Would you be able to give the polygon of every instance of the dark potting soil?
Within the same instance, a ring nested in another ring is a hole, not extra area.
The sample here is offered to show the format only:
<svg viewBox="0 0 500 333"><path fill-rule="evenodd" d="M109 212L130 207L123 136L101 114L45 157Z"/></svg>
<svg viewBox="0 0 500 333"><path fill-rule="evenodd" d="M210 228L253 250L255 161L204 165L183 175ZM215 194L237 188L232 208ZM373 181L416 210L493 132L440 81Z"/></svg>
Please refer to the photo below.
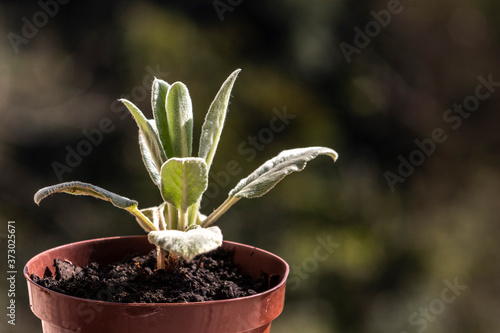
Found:
<svg viewBox="0 0 500 333"><path fill-rule="evenodd" d="M265 275L256 280L242 274L232 260L232 253L220 248L188 262L181 258L174 273L168 273L163 270L155 270L156 264L156 251L152 251L147 255L127 257L120 262L103 267L94 262L90 263L85 267L75 267L70 262L56 259L54 263L55 269L55 277L47 268L44 277L39 277L34 274L30 275L34 282L51 290L76 297L113 302L132 303L178 303L206 301L228 299L252 295L267 290L268 284Z"/></svg>

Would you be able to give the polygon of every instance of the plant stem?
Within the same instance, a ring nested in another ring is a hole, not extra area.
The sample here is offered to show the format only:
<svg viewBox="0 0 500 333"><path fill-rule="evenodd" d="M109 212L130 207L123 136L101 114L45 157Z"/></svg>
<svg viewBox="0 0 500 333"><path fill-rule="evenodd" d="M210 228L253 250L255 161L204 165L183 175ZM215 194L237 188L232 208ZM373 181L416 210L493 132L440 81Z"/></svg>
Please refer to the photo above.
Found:
<svg viewBox="0 0 500 333"><path fill-rule="evenodd" d="M197 223L198 211L200 203L200 200L188 208L188 227Z"/></svg>
<svg viewBox="0 0 500 333"><path fill-rule="evenodd" d="M173 230L177 229L178 219L178 211L176 207L169 203L167 203L168 211L168 228L166 229Z"/></svg>
<svg viewBox="0 0 500 333"><path fill-rule="evenodd" d="M188 224L188 215L186 211L180 210L178 226L178 230L184 231L187 228Z"/></svg>
<svg viewBox="0 0 500 333"><path fill-rule="evenodd" d="M169 253L167 259L166 257L165 271L168 273L172 273L174 272L176 268L180 258L177 256L171 253Z"/></svg>
<svg viewBox="0 0 500 333"><path fill-rule="evenodd" d="M167 228L167 223L165 220L165 209L167 209L165 204L163 204L159 206L157 211L158 217L158 229L159 231L166 230Z"/></svg>
<svg viewBox="0 0 500 333"><path fill-rule="evenodd" d="M146 232L154 231L158 230L157 229L154 225L141 211L137 209L137 205L133 206L132 206L125 208L128 211L137 218L140 225Z"/></svg>
<svg viewBox="0 0 500 333"><path fill-rule="evenodd" d="M204 228L208 227L214 223L221 216L233 205L239 200L242 198L240 197L234 197L230 196L215 210L201 223L201 227L205 227Z"/></svg>
<svg viewBox="0 0 500 333"><path fill-rule="evenodd" d="M157 269L164 269L165 271L165 256L164 256L162 251L160 247L158 246L156 247L157 257Z"/></svg>

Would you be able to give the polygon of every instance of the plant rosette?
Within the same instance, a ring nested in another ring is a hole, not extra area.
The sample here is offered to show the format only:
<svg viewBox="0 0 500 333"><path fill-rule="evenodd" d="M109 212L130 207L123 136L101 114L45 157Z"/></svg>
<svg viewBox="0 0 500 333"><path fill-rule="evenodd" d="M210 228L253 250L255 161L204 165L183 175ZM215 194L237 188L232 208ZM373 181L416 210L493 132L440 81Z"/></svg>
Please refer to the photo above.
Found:
<svg viewBox="0 0 500 333"><path fill-rule="evenodd" d="M143 162L153 182L159 189L163 202L158 206L142 209L138 209L138 202L91 184L75 181L63 183L43 188L36 193L34 199L36 203L55 193L92 196L110 202L116 207L126 210L133 215L147 234L142 241L141 249L156 248L156 269L172 273L177 269L181 258L188 261L221 247L234 250L241 246L249 250L247 246L224 242L220 228L213 225L227 210L242 198L256 198L265 194L289 174L303 170L308 162L320 155L331 156L335 162L338 156L333 149L322 147L311 147L286 150L264 163L247 177L239 181L222 204L207 216L200 212L200 205L203 194L207 188L210 168L220 139L226 116L232 87L240 70L236 70L224 82L208 110L202 127L197 155L193 157L193 116L191 99L187 87L181 82L170 84L155 77L152 87L152 100L153 119L149 119L130 101L121 99L132 115L139 128L139 146ZM138 250L134 239L124 237L117 253L112 246L104 247L93 245L57 252L58 248L47 251L33 258L27 265L24 272L28 282L31 308L42 320L44 332L85 332L84 327L91 327L77 315L93 304L98 308L104 303L113 304L113 315L130 311L122 309L123 304L86 300L66 296L73 304L73 308L57 302L53 304L60 313L71 313L76 321L62 318L62 326L57 327L46 321L49 309L39 302L52 300L64 296L38 285L30 278L31 273L42 276L49 270L55 259L67 260L75 264L85 265L95 257L101 258L102 263L110 263L107 255L96 254L95 249L114 254L114 259L118 260ZM148 306L130 303L131 309L137 309L141 315L131 315L118 323L106 325L102 332L132 332L131 327L143 328L144 321L136 318L146 317L152 321L169 322L164 316L159 315L155 318L159 302ZM279 276L280 281L268 290L278 290L282 308L273 312L277 317L283 308L284 290L288 267L281 259L270 254L281 268L265 270L247 267L245 261L236 254L241 250L235 250L235 261L241 266L241 270L254 277L257 272L265 272L270 276ZM238 328L234 324L228 332L268 332L270 324L251 328L244 325ZM256 318L266 318L266 307L253 302L254 309L247 315L254 314ZM210 310L212 321L222 324L230 320L217 313L219 306ZM209 322L206 327L215 327L208 330L182 330L182 332L227 332L221 327L217 328L213 322ZM174 305L163 305L179 318L184 317L190 322L189 315L179 315ZM232 300L190 303L195 308ZM193 311L187 304L177 304L182 310ZM264 251L252 247L250 253L260 253ZM99 317L100 310L94 309L94 317ZM121 326L121 330L111 330L113 325ZM158 330L152 329L147 332L161 332L161 324ZM236 312L228 317L241 318ZM59 259L52 256L58 253Z"/></svg>

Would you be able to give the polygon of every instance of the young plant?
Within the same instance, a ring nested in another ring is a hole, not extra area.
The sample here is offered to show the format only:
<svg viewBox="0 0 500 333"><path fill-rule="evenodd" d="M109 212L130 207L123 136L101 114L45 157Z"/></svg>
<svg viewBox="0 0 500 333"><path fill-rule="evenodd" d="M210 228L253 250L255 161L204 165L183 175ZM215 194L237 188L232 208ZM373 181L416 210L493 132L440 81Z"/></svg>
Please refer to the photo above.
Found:
<svg viewBox="0 0 500 333"><path fill-rule="evenodd" d="M191 99L187 88L182 82L176 82L171 85L164 81L155 78L152 87L152 107L154 119L147 119L141 111L130 101L121 99L132 115L139 128L139 145L143 161L154 184L158 187L164 202L155 207L139 209L137 201L126 198L91 184L75 181L62 183L40 189L33 198L38 205L42 199L54 193L63 192L75 195L87 195L111 202L115 206L123 209L134 215L138 223L148 234L148 241L157 247L157 269L173 270L180 257L190 260L196 256L213 250L222 245L223 237L220 229L212 224L241 198L255 198L264 195L288 174L303 170L307 162L321 155L331 156L335 161L338 155L334 150L322 147L314 147L286 150L262 165L247 177L243 179L230 191L227 199L207 217L199 212L199 208L202 196L207 188L209 171L220 139L226 116L231 91L240 69L231 74L223 84L209 108L201 132L198 155L194 157L192 152L193 130L193 116Z"/></svg>

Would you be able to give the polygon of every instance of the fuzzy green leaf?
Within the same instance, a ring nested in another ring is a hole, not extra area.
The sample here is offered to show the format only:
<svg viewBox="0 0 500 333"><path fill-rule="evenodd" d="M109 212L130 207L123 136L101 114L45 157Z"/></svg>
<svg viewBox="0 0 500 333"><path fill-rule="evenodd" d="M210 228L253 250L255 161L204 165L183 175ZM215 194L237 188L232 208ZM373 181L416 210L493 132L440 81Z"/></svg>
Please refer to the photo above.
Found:
<svg viewBox="0 0 500 333"><path fill-rule="evenodd" d="M173 156L172 144L170 139L169 130L166 107L166 99L170 85L166 82L162 80L155 78L152 85L152 102L151 100L154 118L156 122L156 126L158 130L159 139L168 158Z"/></svg>
<svg viewBox="0 0 500 333"><path fill-rule="evenodd" d="M208 228L198 228L186 231L173 230L153 231L148 234L148 238L149 242L167 251L182 257L187 260L191 260L196 256L216 249L222 245L223 239L221 230L217 227L212 227Z"/></svg>
<svg viewBox="0 0 500 333"><path fill-rule="evenodd" d="M286 176L291 173L301 171L305 168L307 162L315 158L319 155L327 155L332 157L334 161L337 159L338 155L334 150L323 147L310 147L308 148L301 148L286 150L282 152L274 158L269 160L244 179L241 180L234 189L229 192L229 197L235 197L252 198L259 197L265 194L275 186L280 181Z"/></svg>
<svg viewBox="0 0 500 333"><path fill-rule="evenodd" d="M238 75L241 70L237 68L226 80L221 87L215 98L210 106L203 125L200 140L198 156L206 160L207 165L209 169L213 160L220 138L223 128L227 112L231 91Z"/></svg>
<svg viewBox="0 0 500 333"><path fill-rule="evenodd" d="M145 166L152 180L155 185L160 186L161 180L160 173L160 169L155 162L155 159L148 146L147 141L142 131L139 131L139 145L142 158ZM148 120L153 130L156 134L156 125L154 120Z"/></svg>
<svg viewBox="0 0 500 333"><path fill-rule="evenodd" d="M144 115L134 104L129 101L125 99L120 99L125 105L129 110L134 118L139 128L139 131L144 135L145 143L150 152L151 158L155 165L159 171L163 163L166 159L166 156L161 145L160 140L156 131L148 120Z"/></svg>
<svg viewBox="0 0 500 333"><path fill-rule="evenodd" d="M138 224L147 232L152 231L157 229L154 225L141 211L137 209L138 204L137 201L126 198L94 185L77 181L67 182L47 187L41 189L35 194L34 199L35 203L40 204L41 200L55 193L66 193L74 195L81 195L92 196L96 198L110 202L116 207L126 210L136 217Z"/></svg>
<svg viewBox="0 0 500 333"><path fill-rule="evenodd" d="M168 91L166 105L167 115L169 126L169 135L172 145L173 157L190 157L192 153L193 127L193 123L192 102L187 88L182 82L177 82L172 85Z"/></svg>
<svg viewBox="0 0 500 333"><path fill-rule="evenodd" d="M38 191L37 192L34 197L34 201L38 204L45 198L55 193L66 193L74 195L83 195L92 196L110 202L115 206L119 208L126 209L130 207L137 206L137 201L126 198L94 185L76 181L71 182L67 182L43 188Z"/></svg>
<svg viewBox="0 0 500 333"><path fill-rule="evenodd" d="M207 188L208 178L207 166L204 160L200 158L189 157L187 158L172 158L165 162L161 169L161 185L160 189L164 200L170 203L182 212L186 212L188 207L196 203Z"/></svg>

